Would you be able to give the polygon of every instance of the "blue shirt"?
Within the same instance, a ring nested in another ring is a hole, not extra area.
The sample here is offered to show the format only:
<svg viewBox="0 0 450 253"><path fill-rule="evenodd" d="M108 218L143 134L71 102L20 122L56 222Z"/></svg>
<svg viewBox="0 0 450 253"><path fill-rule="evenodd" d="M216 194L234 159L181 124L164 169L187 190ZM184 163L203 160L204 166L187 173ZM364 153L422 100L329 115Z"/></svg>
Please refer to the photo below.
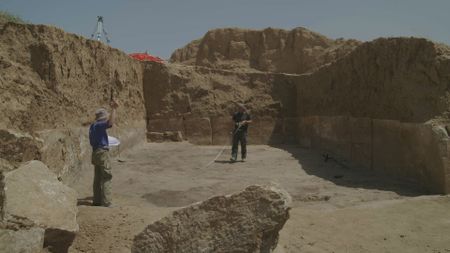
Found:
<svg viewBox="0 0 450 253"><path fill-rule="evenodd" d="M103 120L105 121L97 121L92 124L91 125L89 129L89 137L90 143L94 150L98 148L108 148L108 136L106 130L107 129L112 127L107 120Z"/></svg>

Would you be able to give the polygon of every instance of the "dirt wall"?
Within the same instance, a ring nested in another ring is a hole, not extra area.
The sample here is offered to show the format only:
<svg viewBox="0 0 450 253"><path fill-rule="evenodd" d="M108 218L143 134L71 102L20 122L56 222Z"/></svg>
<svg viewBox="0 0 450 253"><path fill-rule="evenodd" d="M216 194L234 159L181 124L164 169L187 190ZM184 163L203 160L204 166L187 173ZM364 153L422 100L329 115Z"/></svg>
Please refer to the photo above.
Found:
<svg viewBox="0 0 450 253"><path fill-rule="evenodd" d="M448 88L450 81L450 48L424 39L412 38L388 38L365 43L345 57L330 65L322 68L310 75L299 76L298 97L299 103L298 108L299 116L310 116L314 115L329 116L344 115L356 117L363 117L398 120L406 122L422 122L448 114L450 108Z"/></svg>
<svg viewBox="0 0 450 253"><path fill-rule="evenodd" d="M77 171L89 164L90 147L87 141L88 125L93 121L95 110L100 107L109 108L109 102L112 97L119 100L120 106L117 112L117 123L112 133L119 137L125 146L144 139L145 133L145 112L142 83L142 65L125 54L102 43L71 34L50 26L7 23L0 30L0 128L2 144L2 156L9 160L17 163L33 159L43 160L55 173L65 180L72 181ZM32 143L24 146L19 143ZM32 153L28 147L34 148ZM11 140L11 136L17 136Z"/></svg>
<svg viewBox="0 0 450 253"><path fill-rule="evenodd" d="M408 38L391 38L365 43L345 57L328 66L322 68L313 74L300 76L298 80L297 92L298 126L298 139L300 144L319 149L342 162L351 164L358 168L364 168L412 181L425 190L435 193L450 193L448 158L450 154L447 148L449 139L447 130L449 106L448 89L450 74L450 49L446 46L431 42L424 39Z"/></svg>
<svg viewBox="0 0 450 253"><path fill-rule="evenodd" d="M296 125L290 121L285 119L296 118L296 95L294 81L297 76L256 72L252 73L240 72L172 64L146 63L144 69L144 92L147 111L147 128L150 133L174 132L180 131L184 138L195 144L228 144L230 140L230 132L233 126L231 118L233 113L237 108L235 103L245 103L254 121L249 130L251 138L250 143L254 144L287 142L296 138L287 135L284 125L290 123Z"/></svg>
<svg viewBox="0 0 450 253"><path fill-rule="evenodd" d="M366 118L358 118L342 116L313 116L300 118L298 122L298 136L300 145L317 150L344 165L352 168L367 169L383 175L387 175L407 181L413 182L420 189L426 192L437 193L450 192L449 178L450 170L448 160L449 154L447 146L449 142L447 135L442 136L439 129L429 124L407 123L391 120L381 120Z"/></svg>
<svg viewBox="0 0 450 253"><path fill-rule="evenodd" d="M85 122L92 121L93 113L97 107L103 106L107 107L111 96L121 101L123 106L118 109L118 124L144 119L144 113L142 89L142 72L140 64L120 51L109 47L99 42L85 39L79 36L67 33L57 28L40 25L26 25L7 23L0 32L0 77L1 101L0 106L1 128L13 128L28 131L70 126L79 126Z"/></svg>
<svg viewBox="0 0 450 253"><path fill-rule="evenodd" d="M323 65L328 64L346 55L361 43L355 40L332 39L300 27L289 31L280 29L269 28L262 30L251 30L235 28L228 28L211 30L202 38L192 42L172 54L171 59L172 64L163 65L150 63L145 66L144 75L144 87L146 98L147 117L149 137L150 141L161 141L161 136L167 136L168 141L178 131L190 142L198 144L229 144L232 127L231 116L236 109L235 102L244 103L249 107L253 120L249 133L249 142L253 144L282 143L296 143L295 135L297 111L296 104L296 92L294 86L298 74L312 71Z"/></svg>

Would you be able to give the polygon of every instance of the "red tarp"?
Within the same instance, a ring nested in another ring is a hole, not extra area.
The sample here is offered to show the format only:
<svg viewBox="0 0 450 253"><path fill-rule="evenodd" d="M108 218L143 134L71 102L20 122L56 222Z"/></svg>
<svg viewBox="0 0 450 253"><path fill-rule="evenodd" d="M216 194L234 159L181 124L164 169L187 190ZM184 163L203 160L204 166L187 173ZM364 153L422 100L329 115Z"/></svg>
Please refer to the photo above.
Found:
<svg viewBox="0 0 450 253"><path fill-rule="evenodd" d="M140 61L150 61L154 62L163 63L163 60L161 58L147 54L148 53L132 53L134 54L130 54L129 56Z"/></svg>

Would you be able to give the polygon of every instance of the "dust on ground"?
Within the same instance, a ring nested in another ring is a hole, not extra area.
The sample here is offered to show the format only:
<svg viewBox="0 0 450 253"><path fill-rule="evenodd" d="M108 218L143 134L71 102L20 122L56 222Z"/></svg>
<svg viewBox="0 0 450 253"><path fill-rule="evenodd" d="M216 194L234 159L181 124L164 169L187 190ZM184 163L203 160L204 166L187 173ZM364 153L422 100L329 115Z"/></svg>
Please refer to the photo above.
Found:
<svg viewBox="0 0 450 253"><path fill-rule="evenodd" d="M142 231L147 225L179 208L215 195L228 194L239 191L251 184L276 184L287 190L294 200L290 218L280 233L280 239L276 253L317 252L450 252L450 198L443 196L424 196L410 184L375 175L363 170L349 169L332 161L325 162L320 153L292 146L273 147L264 145L249 146L249 159L245 162L229 163L230 152L228 147L215 163L205 167L218 153L222 148L217 146L196 146L186 143L167 143L159 144L149 143L120 155L113 163L113 201L115 206L111 208L91 207L93 170L85 171L77 184L73 186L79 193L79 208L78 221L81 229L69 252L129 252L134 235Z"/></svg>

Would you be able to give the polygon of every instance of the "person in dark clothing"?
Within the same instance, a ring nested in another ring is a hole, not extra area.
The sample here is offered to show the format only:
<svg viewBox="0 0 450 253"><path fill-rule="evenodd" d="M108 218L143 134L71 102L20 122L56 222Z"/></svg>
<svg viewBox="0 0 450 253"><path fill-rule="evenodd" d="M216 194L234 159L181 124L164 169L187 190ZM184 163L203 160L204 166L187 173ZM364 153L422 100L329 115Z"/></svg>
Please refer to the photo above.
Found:
<svg viewBox="0 0 450 253"><path fill-rule="evenodd" d="M245 161L247 154L247 147L246 149L247 141L247 136L248 126L252 121L250 115L243 104L238 104L239 110L233 115L232 119L234 122L234 129L232 133L232 157L229 159L234 163L237 159L238 148L239 142L241 145L241 155L242 161Z"/></svg>

